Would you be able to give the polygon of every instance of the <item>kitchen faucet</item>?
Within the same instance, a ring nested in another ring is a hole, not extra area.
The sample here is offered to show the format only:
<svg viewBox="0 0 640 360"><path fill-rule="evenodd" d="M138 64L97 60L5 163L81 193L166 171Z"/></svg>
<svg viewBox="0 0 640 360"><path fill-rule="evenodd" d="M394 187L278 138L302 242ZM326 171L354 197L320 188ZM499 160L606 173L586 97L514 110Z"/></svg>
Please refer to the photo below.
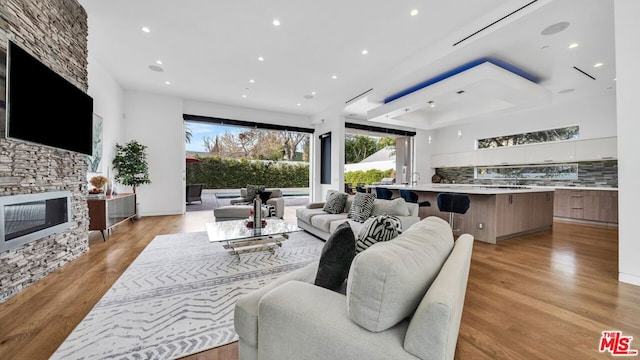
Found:
<svg viewBox="0 0 640 360"><path fill-rule="evenodd" d="M420 174L417 172L413 172L411 176L412 181L412 185L417 185L417 184L420 179ZM417 180L415 179L415 175L417 175Z"/></svg>

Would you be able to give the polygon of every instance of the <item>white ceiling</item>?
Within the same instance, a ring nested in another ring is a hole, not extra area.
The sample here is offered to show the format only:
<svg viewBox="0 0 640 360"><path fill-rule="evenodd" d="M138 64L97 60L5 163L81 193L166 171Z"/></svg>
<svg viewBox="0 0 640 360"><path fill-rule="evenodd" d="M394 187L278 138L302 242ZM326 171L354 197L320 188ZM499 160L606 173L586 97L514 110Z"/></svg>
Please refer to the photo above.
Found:
<svg viewBox="0 0 640 360"><path fill-rule="evenodd" d="M370 89L368 93L350 102L344 113L353 118L366 119L368 111L380 105L384 98L476 59L490 57L506 62L537 77L538 84L551 94L552 102L566 101L615 91L615 70L613 24L613 0L504 0L392 1L374 0L326 1L245 0L227 1L193 0L179 2L168 0L79 0L89 15L89 56L105 67L126 90L139 90L210 102L311 116L333 106L340 106ZM434 116L423 109L397 123L408 127L432 128L455 123L455 116L448 114L447 121L414 121L415 117ZM548 26L563 21L571 23L567 29L554 35L544 36L540 32ZM504 17L505 18L457 45L452 44ZM158 60L162 61L163 72L156 72L149 69ZM574 65L597 79L593 80L575 70ZM271 23L276 17L282 23L278 28ZM152 29L149 33L141 32L143 25ZM557 94L564 89L575 89L567 94ZM412 9L418 9L418 16L409 15ZM567 49L574 42L580 45L574 49ZM604 66L593 68L596 62L602 62ZM474 116L465 116L466 122Z"/></svg>

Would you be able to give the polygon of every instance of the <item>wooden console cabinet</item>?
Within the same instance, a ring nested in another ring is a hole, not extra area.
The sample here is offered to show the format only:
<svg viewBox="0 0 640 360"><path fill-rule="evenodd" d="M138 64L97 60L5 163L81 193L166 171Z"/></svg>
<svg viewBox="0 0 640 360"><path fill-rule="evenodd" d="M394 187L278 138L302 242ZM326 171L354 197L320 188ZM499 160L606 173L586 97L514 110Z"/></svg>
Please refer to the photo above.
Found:
<svg viewBox="0 0 640 360"><path fill-rule="evenodd" d="M119 224L127 220L132 220L136 215L136 196L133 192L126 194L121 194L106 196L98 198L88 198L89 224L89 230L100 230L105 241L104 231L110 229L114 226Z"/></svg>

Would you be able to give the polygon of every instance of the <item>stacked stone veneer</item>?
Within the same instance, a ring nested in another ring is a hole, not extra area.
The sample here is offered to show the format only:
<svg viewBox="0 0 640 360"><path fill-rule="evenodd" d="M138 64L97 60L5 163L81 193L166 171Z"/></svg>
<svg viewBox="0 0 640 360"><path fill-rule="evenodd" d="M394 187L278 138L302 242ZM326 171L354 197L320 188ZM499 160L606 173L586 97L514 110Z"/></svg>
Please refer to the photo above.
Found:
<svg viewBox="0 0 640 360"><path fill-rule="evenodd" d="M539 179L531 180L518 180L520 184L525 185L552 186L573 186L618 188L618 173L617 160L607 160L609 161L578 162L578 179L570 181L560 180ZM439 168L435 171L440 177L448 182L475 184L510 184L514 181L513 179L497 180L478 180L474 178L474 167L461 167L459 168Z"/></svg>
<svg viewBox="0 0 640 360"><path fill-rule="evenodd" d="M0 254L0 303L4 301L51 272L88 251L88 210L86 202L87 187L86 178L87 167L85 155L5 138L3 133L0 137L0 196L61 190L69 190L72 194L71 202L74 226L64 232L46 237ZM87 14L76 0L2 0L0 11L0 48L6 51L6 38L10 39L28 50L56 72L86 91L87 87ZM65 126L64 109L51 109L50 121L59 123L61 131L74 131ZM1 128L4 133L4 109L0 109ZM4 76L0 76L0 89L5 90ZM0 100L0 108L4 101L3 96ZM74 104L60 104L61 107ZM2 62L0 70L6 65Z"/></svg>

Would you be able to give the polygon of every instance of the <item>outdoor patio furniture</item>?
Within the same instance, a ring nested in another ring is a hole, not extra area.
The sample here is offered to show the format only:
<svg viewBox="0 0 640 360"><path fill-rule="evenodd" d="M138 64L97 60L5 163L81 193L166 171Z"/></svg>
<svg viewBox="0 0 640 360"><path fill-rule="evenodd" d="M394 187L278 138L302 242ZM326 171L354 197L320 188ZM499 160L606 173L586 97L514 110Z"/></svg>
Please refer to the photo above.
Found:
<svg viewBox="0 0 640 360"><path fill-rule="evenodd" d="M196 201L202 203L202 199L201 197L204 184L189 184L191 185L186 185L186 203L189 204Z"/></svg>

